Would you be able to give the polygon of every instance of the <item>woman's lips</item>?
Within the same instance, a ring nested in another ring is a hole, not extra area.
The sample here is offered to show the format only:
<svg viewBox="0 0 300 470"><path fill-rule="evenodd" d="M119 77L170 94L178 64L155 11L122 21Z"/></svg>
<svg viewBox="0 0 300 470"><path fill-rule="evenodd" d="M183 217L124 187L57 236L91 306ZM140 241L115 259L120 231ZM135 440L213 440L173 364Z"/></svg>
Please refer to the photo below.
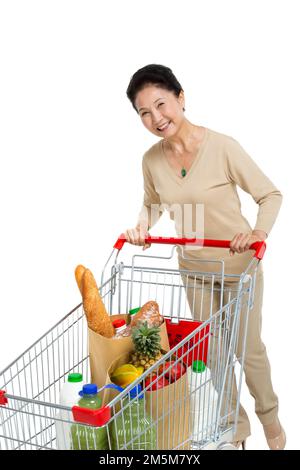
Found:
<svg viewBox="0 0 300 470"><path fill-rule="evenodd" d="M163 132L167 130L170 124L170 120L167 125L163 128L161 129L162 128L158 128L156 129L160 132Z"/></svg>

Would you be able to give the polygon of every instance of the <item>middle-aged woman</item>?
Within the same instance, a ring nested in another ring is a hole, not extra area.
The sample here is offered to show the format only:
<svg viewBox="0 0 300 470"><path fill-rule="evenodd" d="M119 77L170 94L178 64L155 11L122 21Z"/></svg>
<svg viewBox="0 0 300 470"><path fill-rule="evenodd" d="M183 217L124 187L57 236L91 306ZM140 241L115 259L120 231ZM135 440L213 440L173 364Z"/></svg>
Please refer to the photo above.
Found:
<svg viewBox="0 0 300 470"><path fill-rule="evenodd" d="M192 208L192 229L195 230L195 208L197 204L203 204L204 238L211 239L231 239L230 250L209 248L191 250L189 254L190 263L178 250L178 260L180 269L196 270L195 261L203 259L216 259L216 255L225 262L225 273L241 274L254 254L248 249L252 243L266 239L271 230L281 206L282 196L280 192L234 138L205 127L193 124L185 116L185 97L182 87L169 67L156 64L150 64L140 69L132 76L127 91L127 96L146 129L160 139L144 153L142 165L144 181L144 201L136 226L125 231L127 241L136 245L143 245L145 249L149 247L145 242L149 230L156 222L162 213L164 207L176 206L183 209L188 203ZM255 411L263 427L269 448L275 450L284 449L286 441L285 433L278 418L278 399L272 387L270 366L265 346L261 338L261 318L263 283L262 262L257 272L254 306L249 317L247 343L244 366L245 379L250 392L255 400ZM257 220L253 229L241 212L241 206L236 185L251 195L258 206ZM235 445L243 444L250 433L250 423L245 410L240 406L236 435L234 437ZM179 236L187 236L190 234L181 231ZM174 220L174 213L170 210L170 217ZM204 269L211 271L211 264ZM178 233L178 222L175 227Z"/></svg>

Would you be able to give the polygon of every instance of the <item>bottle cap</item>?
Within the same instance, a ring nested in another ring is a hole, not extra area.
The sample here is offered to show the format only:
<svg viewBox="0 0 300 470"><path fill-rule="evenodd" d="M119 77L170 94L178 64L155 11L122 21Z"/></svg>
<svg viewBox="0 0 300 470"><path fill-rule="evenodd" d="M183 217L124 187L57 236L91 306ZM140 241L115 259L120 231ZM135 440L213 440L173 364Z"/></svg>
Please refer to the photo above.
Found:
<svg viewBox="0 0 300 470"><path fill-rule="evenodd" d="M68 375L68 382L73 382L71 383L77 382L81 382L83 379L83 377L81 373L72 373Z"/></svg>
<svg viewBox="0 0 300 470"><path fill-rule="evenodd" d="M206 366L204 362L200 360L195 360L197 361L193 361L192 366L192 371L197 373L201 373L205 371L206 367Z"/></svg>
<svg viewBox="0 0 300 470"><path fill-rule="evenodd" d="M98 393L98 388L96 384L87 384L83 386L82 391L82 395L94 395Z"/></svg>
<svg viewBox="0 0 300 470"><path fill-rule="evenodd" d="M130 399L132 400L138 397L138 399L140 399L144 398L144 394L141 394L142 389L141 384L137 384L137 386L136 386L130 390Z"/></svg>
<svg viewBox="0 0 300 470"><path fill-rule="evenodd" d="M115 328L119 328L125 326L123 325L127 325L126 324L125 320L121 319L120 320L116 320L112 322L112 323Z"/></svg>
<svg viewBox="0 0 300 470"><path fill-rule="evenodd" d="M129 310L129 315L135 315L141 308L142 307L139 307Z"/></svg>

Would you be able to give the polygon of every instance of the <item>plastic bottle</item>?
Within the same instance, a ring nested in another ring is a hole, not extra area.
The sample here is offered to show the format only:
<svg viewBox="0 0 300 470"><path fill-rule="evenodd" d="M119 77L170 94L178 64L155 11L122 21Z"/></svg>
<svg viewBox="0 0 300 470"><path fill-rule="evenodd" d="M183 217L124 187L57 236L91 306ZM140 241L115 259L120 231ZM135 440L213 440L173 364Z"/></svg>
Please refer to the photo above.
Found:
<svg viewBox="0 0 300 470"><path fill-rule="evenodd" d="M136 314L137 314L141 307L139 307L129 310L129 319L131 323L133 319Z"/></svg>
<svg viewBox="0 0 300 470"><path fill-rule="evenodd" d="M107 433L106 426L100 428L78 424L73 424L71 428L71 450L104 450L108 449ZM78 402L78 406L95 410L101 408L102 403L101 400L97 394L98 390L96 384L88 384L83 386L81 393L82 397Z"/></svg>
<svg viewBox="0 0 300 470"><path fill-rule="evenodd" d="M71 407L78 403L78 393L82 390L83 384L83 378L82 374L78 373L72 373L68 375L67 383L66 381L60 391L60 396L59 400L61 405L65 406L69 406ZM64 413L68 413L67 411Z"/></svg>
<svg viewBox="0 0 300 470"><path fill-rule="evenodd" d="M218 399L218 394L214 387L211 376L211 373L203 361L198 360L193 362L191 367L188 370L188 376L190 399L190 414L192 426L192 440L198 442L212 438L212 433L214 433L217 415Z"/></svg>
<svg viewBox="0 0 300 470"><path fill-rule="evenodd" d="M113 450L118 450L122 449L129 450L155 450L157 445L156 438L156 424L153 423L151 418L146 411L145 404L144 394L141 393L141 385L139 384L130 391L130 398L123 399L122 410L123 410L110 425L111 446Z"/></svg>
<svg viewBox="0 0 300 470"><path fill-rule="evenodd" d="M116 320L112 323L115 329L115 334L114 339L117 339L130 336L131 334L131 328L128 324L127 326L125 320L119 319L121 320Z"/></svg>
<svg viewBox="0 0 300 470"><path fill-rule="evenodd" d="M68 375L67 383L66 381L60 390L59 399L60 405L71 407L77 404L78 400L79 392L82 388L83 384L83 378L82 374L78 373L72 373ZM65 421L73 422L73 418L72 413L66 410L61 410L56 416L55 424L56 426L56 442L58 450L69 450L71 446L70 433L71 423Z"/></svg>

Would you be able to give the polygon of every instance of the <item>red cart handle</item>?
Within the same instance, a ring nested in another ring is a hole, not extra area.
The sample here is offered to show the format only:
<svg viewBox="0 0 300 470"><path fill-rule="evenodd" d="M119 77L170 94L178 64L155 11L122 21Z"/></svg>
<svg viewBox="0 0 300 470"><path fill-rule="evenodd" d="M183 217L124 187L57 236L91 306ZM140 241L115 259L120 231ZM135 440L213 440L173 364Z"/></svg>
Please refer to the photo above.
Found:
<svg viewBox="0 0 300 470"><path fill-rule="evenodd" d="M207 247L226 248L230 249L230 241L226 240L214 240L206 239L186 238L164 237L149 237L145 239L145 243L169 244L180 245L185 245L190 244L202 246ZM254 258L255 257L260 260L263 258L266 248L266 243L263 241L259 241L252 244L249 249L255 250ZM115 249L121 250L127 241L125 235L121 234L118 239L114 246Z"/></svg>
<svg viewBox="0 0 300 470"><path fill-rule="evenodd" d="M4 405L8 404L8 400L5 395L7 393L3 390L0 390L0 405Z"/></svg>

